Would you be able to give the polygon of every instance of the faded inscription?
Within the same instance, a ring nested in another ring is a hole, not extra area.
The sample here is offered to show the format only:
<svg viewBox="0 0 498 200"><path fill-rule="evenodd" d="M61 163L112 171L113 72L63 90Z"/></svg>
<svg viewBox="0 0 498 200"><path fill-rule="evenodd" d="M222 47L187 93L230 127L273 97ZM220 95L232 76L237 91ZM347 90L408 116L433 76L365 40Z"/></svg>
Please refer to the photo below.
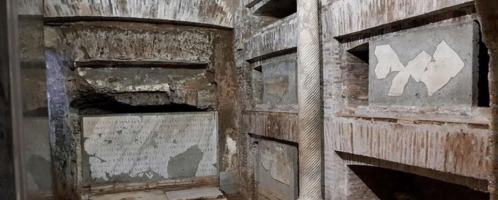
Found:
<svg viewBox="0 0 498 200"><path fill-rule="evenodd" d="M217 175L217 112L165 114L123 116L83 117L84 156L84 167L88 167L86 177L91 180L86 183L102 183L118 181L127 182L199 177Z"/></svg>
<svg viewBox="0 0 498 200"><path fill-rule="evenodd" d="M408 63L406 67L402 64L397 54L390 45L380 45L375 48L375 55L378 60L378 62L375 68L375 72L377 79L385 79L390 72L399 72L392 81L391 87L387 96L402 96L410 77L412 77L415 81L424 83L428 91L428 95L431 96L436 92L442 88L454 77L462 70L465 65L463 61L457 53L443 40L438 46L433 56L429 55L426 51L422 51L417 57L410 61Z"/></svg>

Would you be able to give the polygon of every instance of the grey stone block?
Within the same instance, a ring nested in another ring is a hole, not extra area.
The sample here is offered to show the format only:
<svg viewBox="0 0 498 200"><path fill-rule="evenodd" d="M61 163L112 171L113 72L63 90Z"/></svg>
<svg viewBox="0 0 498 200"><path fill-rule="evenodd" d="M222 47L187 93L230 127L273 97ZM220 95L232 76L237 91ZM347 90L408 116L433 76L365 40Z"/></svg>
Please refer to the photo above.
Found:
<svg viewBox="0 0 498 200"><path fill-rule="evenodd" d="M477 26L473 21L445 26L441 26L391 34L370 42L369 105L396 106L470 106L475 103L477 86L477 65L478 39Z"/></svg>
<svg viewBox="0 0 498 200"><path fill-rule="evenodd" d="M259 147L259 159L257 175L258 183L258 191L259 195L269 199L297 199L298 191L298 152L296 147L272 141L262 140Z"/></svg>
<svg viewBox="0 0 498 200"><path fill-rule="evenodd" d="M297 104L297 62L295 58L290 59L282 60L262 65L263 77L263 104L268 105L288 105Z"/></svg>

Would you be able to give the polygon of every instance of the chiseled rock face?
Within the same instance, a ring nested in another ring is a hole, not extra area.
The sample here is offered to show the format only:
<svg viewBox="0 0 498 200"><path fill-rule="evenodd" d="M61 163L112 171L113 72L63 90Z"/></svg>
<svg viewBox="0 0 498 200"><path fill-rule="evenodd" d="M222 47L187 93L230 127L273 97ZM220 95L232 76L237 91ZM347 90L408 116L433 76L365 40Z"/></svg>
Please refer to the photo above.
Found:
<svg viewBox="0 0 498 200"><path fill-rule="evenodd" d="M392 106L390 105L407 106L457 106L462 105L469 106L473 105L477 83L473 73L477 73L477 60L478 42L477 28L474 22L468 22L440 27L417 30L383 36L381 39L375 40L370 43L370 55L369 100L370 104Z"/></svg>
<svg viewBox="0 0 498 200"><path fill-rule="evenodd" d="M182 28L168 25L156 26L148 24L134 23L106 22L96 22L94 23L87 23L73 24L69 28L55 27L46 27L45 34L47 39L46 44L48 48L61 50L65 55L66 59L77 62L90 61L113 61L117 60L126 61L161 61L184 62L195 62L208 63L212 53L213 31L202 31L198 29L187 27Z"/></svg>
<svg viewBox="0 0 498 200"><path fill-rule="evenodd" d="M215 41L219 34L215 29L198 29L190 27L182 27L166 25L157 26L134 23L130 24L118 23L96 23L73 24L69 28L53 27L45 27L45 33L47 37L46 46L74 64L74 69L70 71L76 81L68 82L76 95L70 95L75 107L89 107L88 99L101 99L96 102L112 102L134 106L150 106L179 104L193 106L200 109L214 109L216 105L216 94L215 67L213 63L219 58L214 55Z"/></svg>
<svg viewBox="0 0 498 200"><path fill-rule="evenodd" d="M196 23L225 27L232 27L235 4L233 0L151 0L144 1L140 0L80 0L76 1L68 0L45 0L45 17L108 17L135 18L155 20L161 20Z"/></svg>
<svg viewBox="0 0 498 200"><path fill-rule="evenodd" d="M217 136L217 112L204 112L202 113L158 114L126 115L91 117L83 117L83 159L83 175L85 185L103 184L116 182L125 183L155 180L178 179L212 176L218 175Z"/></svg>

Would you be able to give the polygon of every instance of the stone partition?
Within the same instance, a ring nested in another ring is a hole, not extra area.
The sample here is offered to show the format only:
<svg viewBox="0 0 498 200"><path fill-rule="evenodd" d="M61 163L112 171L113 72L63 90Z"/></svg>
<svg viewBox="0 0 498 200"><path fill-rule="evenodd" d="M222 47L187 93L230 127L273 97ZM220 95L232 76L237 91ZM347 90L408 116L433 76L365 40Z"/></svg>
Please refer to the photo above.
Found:
<svg viewBox="0 0 498 200"><path fill-rule="evenodd" d="M144 114L86 117L82 118L83 129L82 140L82 156L84 185L123 183L151 181L157 181L169 179L185 179L199 177L218 176L218 155L217 151L218 135L217 112L200 112L194 113Z"/></svg>

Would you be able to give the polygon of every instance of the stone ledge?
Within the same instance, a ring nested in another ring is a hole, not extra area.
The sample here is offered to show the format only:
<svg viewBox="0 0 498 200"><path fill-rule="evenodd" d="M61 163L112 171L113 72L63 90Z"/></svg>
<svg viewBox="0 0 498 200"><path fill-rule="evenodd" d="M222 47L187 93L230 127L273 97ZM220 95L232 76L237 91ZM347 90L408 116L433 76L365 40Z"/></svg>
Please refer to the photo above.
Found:
<svg viewBox="0 0 498 200"><path fill-rule="evenodd" d="M377 27L427 14L437 12L441 12L445 9L456 11L463 7L467 7L473 4L473 0L449 0L429 1L421 4L419 0L402 0L392 4L390 1L378 0L369 1L345 0L340 1L336 1L323 7L322 8L323 30L332 33L332 37L342 37L351 34L365 31Z"/></svg>
<svg viewBox="0 0 498 200"><path fill-rule="evenodd" d="M298 141L298 115L293 113L284 113L262 112L248 112L243 115L242 132L254 134L260 136L266 137L297 143Z"/></svg>
<svg viewBox="0 0 498 200"><path fill-rule="evenodd" d="M274 54L279 55L284 54L293 53L297 47L297 21L296 14L295 14L288 17L270 25L264 28L260 32L256 34L245 43L245 59L251 62L254 62L263 59L265 59L276 56Z"/></svg>
<svg viewBox="0 0 498 200"><path fill-rule="evenodd" d="M448 125L425 125L405 124L385 122L375 122L357 119L335 119L326 117L324 121L324 138L326 152L337 151L360 156L364 156L397 163L429 169L447 173L480 179L488 179L490 171L490 165L488 161L490 144L490 134L489 130L478 129L470 128L466 126Z"/></svg>

